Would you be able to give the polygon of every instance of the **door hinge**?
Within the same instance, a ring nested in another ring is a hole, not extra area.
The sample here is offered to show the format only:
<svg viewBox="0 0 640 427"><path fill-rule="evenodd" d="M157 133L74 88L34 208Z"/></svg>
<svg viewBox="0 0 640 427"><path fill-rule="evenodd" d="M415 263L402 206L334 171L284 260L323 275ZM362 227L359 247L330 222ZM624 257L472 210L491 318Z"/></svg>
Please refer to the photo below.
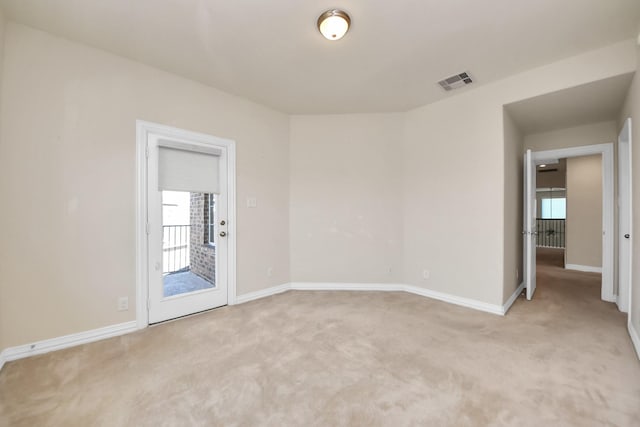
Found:
<svg viewBox="0 0 640 427"><path fill-rule="evenodd" d="M148 221L146 224L146 234L149 235L150 233L150 224Z"/></svg>
<svg viewBox="0 0 640 427"><path fill-rule="evenodd" d="M151 306L150 300L149 298L147 301L147 309L150 310L150 304Z"/></svg>

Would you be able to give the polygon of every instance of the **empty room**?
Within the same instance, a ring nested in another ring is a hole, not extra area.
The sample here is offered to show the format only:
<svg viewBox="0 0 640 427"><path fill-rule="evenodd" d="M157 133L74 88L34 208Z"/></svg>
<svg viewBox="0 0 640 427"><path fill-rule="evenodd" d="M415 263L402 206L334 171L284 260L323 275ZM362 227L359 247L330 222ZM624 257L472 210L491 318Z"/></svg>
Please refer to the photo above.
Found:
<svg viewBox="0 0 640 427"><path fill-rule="evenodd" d="M0 426L640 426L640 240L633 235L640 226L640 142L640 3L636 0L545 0L355 1L87 0L0 0L0 283Z"/></svg>

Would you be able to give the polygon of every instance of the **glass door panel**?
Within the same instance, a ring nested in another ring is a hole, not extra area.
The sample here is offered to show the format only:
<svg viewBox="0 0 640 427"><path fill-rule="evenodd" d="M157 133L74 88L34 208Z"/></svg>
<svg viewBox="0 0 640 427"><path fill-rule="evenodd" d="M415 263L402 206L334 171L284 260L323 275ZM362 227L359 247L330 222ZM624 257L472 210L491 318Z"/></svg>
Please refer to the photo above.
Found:
<svg viewBox="0 0 640 427"><path fill-rule="evenodd" d="M215 195L208 193L198 193L178 191L162 191L162 224L163 236L162 240L163 294L165 298L215 287L215 235L211 235L215 230Z"/></svg>

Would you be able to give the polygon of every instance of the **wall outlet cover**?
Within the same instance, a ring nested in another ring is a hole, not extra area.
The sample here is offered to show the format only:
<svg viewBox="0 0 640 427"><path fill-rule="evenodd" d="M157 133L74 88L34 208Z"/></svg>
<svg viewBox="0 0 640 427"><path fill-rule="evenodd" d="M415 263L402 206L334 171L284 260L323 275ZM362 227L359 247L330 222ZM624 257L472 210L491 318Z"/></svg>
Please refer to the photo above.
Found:
<svg viewBox="0 0 640 427"><path fill-rule="evenodd" d="M128 301L128 297L122 297L118 298L117 310L120 311L127 311L129 307Z"/></svg>

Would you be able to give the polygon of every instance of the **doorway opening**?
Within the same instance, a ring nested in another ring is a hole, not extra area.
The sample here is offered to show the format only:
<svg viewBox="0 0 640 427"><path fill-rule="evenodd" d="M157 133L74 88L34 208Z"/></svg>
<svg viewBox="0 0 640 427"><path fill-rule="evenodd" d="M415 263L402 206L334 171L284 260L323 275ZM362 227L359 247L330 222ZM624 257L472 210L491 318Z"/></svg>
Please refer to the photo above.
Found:
<svg viewBox="0 0 640 427"><path fill-rule="evenodd" d="M537 250L547 249L547 253L563 253L563 267L572 270L601 273L603 264L602 241L603 196L602 181L602 155L592 155L560 159L554 164L545 164L537 165L536 176L536 244Z"/></svg>
<svg viewBox="0 0 640 427"><path fill-rule="evenodd" d="M537 253L539 249L544 262L558 263L560 254L564 257L563 265L564 269L601 274L601 300L615 303L614 282L614 180L613 144L594 145L536 152L527 151L525 156L524 239L525 284L528 299L532 299L536 286ZM538 177L541 181L538 186Z"/></svg>
<svg viewBox="0 0 640 427"><path fill-rule="evenodd" d="M536 166L536 272L545 278L546 283L570 284L578 282L582 284L586 295L590 295L594 298L601 299L603 255L603 198L602 155L593 155L558 159L557 163L541 164Z"/></svg>

